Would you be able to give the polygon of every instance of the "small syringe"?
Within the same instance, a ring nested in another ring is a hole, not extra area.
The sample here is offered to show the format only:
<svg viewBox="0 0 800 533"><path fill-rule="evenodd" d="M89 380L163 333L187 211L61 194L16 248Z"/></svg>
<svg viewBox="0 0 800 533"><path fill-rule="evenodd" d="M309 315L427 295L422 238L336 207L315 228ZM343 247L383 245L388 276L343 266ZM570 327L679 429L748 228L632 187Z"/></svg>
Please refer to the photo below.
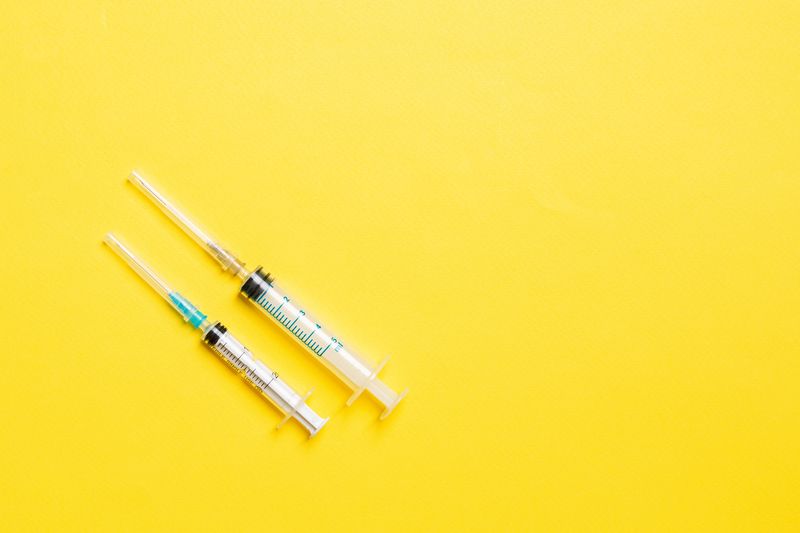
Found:
<svg viewBox="0 0 800 533"><path fill-rule="evenodd" d="M389 358L384 359L376 365L371 364L345 347L340 338L328 331L295 300L275 284L274 277L259 267L251 272L246 269L244 263L200 229L134 170L128 179L205 250L227 271L243 280L240 293L252 302L276 324L293 338L354 391L346 403L351 404L366 390L384 406L380 419L386 418L407 393L407 389L397 393L381 381L377 376Z"/></svg>
<svg viewBox="0 0 800 533"><path fill-rule="evenodd" d="M203 342L253 387L264 396L284 414L284 419L277 425L278 429L292 417L296 420L309 432L309 437L313 437L325 424L329 419L318 416L305 402L310 392L303 396L297 393L274 372L260 361L254 358L251 352L229 332L223 324L211 321L185 297L173 290L114 236L109 233L104 237L104 242L159 294L194 328L201 330Z"/></svg>

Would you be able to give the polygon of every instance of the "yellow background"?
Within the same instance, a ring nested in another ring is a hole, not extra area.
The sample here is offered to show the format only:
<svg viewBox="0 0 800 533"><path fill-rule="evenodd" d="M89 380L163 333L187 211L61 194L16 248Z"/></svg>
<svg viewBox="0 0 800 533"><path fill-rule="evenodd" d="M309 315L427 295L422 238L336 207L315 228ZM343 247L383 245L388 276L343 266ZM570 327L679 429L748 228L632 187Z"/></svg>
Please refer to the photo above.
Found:
<svg viewBox="0 0 800 533"><path fill-rule="evenodd" d="M800 10L797 2L556 1L515 2L4 2L0 10L0 141L2 290L0 376L0 528L7 530L291 530L796 531L800 526L800 386L798 210L800 206ZM391 354L384 381L411 392L389 420L378 422L379 407L366 397L343 409L348 392L285 335L237 297L237 285L123 179L137 167L252 267L263 262L284 287L372 362ZM111 229L202 309L226 322L248 346L298 389L316 388L309 405L333 419L310 443L296 423L274 432L280 416L203 347L196 335L100 242Z"/></svg>

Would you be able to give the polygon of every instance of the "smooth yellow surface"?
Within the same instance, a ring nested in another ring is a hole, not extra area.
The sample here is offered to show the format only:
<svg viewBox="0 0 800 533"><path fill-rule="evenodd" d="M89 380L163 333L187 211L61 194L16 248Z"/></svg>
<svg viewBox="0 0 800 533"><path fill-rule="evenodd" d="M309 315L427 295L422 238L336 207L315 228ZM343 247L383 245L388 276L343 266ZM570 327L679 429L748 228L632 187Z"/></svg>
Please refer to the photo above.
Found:
<svg viewBox="0 0 800 533"><path fill-rule="evenodd" d="M800 311L800 9L797 2L555 2L180 2L5 2L0 9L0 231L3 347L0 357L0 530L377 531L798 531L800 495ZM393 355L382 377L410 394L388 421L378 422L379 407L367 397L344 409L348 391L237 294L237 284L124 180L137 167L252 267L262 262L293 295L372 362ZM280 416L202 346L198 337L100 241L112 229L178 289L231 329L297 389L317 388L309 405L333 418L317 439L309 442L295 423L274 431Z"/></svg>

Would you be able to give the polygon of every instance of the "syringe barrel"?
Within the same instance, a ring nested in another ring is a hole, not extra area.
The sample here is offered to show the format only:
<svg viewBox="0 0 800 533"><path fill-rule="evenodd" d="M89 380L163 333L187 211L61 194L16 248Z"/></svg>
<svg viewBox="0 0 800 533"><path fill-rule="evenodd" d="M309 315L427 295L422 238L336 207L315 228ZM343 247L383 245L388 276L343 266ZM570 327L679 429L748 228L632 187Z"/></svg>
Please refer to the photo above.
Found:
<svg viewBox="0 0 800 533"><path fill-rule="evenodd" d="M385 362L377 365L372 365L345 347L339 338L326 330L322 325L306 312L300 304L287 296L285 292L275 284L273 278L259 267L247 277L241 288L241 293L252 302L326 367L340 377L354 392L347 404L351 403L366 389L386 407L380 418L386 418L407 392L396 393L376 377Z"/></svg>
<svg viewBox="0 0 800 533"><path fill-rule="evenodd" d="M295 418L309 433L309 437L313 437L324 425L328 419L321 417L305 404L305 398L296 392L273 371L260 361L256 359L248 349L230 333L224 325L218 322L206 328L203 339L206 344L248 382L280 410L287 417Z"/></svg>

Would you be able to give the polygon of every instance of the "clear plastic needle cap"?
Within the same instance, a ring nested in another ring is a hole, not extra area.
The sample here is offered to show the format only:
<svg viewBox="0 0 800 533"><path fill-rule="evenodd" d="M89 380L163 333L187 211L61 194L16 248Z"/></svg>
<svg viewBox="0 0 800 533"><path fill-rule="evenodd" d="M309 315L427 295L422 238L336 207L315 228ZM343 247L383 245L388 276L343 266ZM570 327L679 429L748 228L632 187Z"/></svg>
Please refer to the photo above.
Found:
<svg viewBox="0 0 800 533"><path fill-rule="evenodd" d="M133 184L163 212L208 252L215 260L219 262L223 269L243 279L247 276L244 263L233 254L222 247L196 225L158 191L138 172L133 170L127 179Z"/></svg>

